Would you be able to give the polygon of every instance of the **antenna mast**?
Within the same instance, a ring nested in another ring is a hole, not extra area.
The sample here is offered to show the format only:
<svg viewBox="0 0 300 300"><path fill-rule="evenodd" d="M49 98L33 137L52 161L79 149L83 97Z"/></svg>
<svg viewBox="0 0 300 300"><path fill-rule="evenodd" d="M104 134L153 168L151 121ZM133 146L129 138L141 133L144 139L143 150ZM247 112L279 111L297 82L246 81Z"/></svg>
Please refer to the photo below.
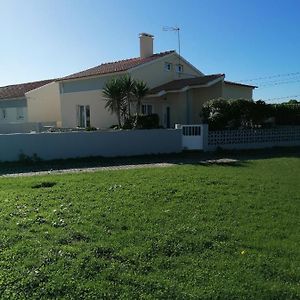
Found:
<svg viewBox="0 0 300 300"><path fill-rule="evenodd" d="M163 31L170 31L177 32L178 44L178 52L179 56L178 67L178 74L180 78L180 73L181 73L179 69L181 64L180 65L181 59L181 52L180 35L180 29L181 28L177 27L164 26L163 29Z"/></svg>

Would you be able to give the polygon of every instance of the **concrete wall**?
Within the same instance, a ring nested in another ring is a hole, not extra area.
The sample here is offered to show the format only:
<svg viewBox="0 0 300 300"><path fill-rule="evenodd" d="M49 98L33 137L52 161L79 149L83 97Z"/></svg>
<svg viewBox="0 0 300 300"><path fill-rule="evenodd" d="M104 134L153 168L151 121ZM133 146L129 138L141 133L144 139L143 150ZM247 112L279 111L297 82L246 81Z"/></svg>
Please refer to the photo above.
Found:
<svg viewBox="0 0 300 300"><path fill-rule="evenodd" d="M19 159L20 152L31 157L34 153L39 157L45 160L95 156L112 157L167 153L176 153L182 151L181 130L173 130L156 129L152 130L105 131L91 132L48 133L32 134L20 134L0 135L0 161L15 161Z"/></svg>
<svg viewBox="0 0 300 300"><path fill-rule="evenodd" d="M300 146L300 126L283 126L279 127L265 129L244 129L216 131L208 131L204 149L206 151L213 151L219 148L231 150L248 149L270 148L273 147L285 147Z"/></svg>
<svg viewBox="0 0 300 300"><path fill-rule="evenodd" d="M227 99L241 99L252 100L253 98L253 90L251 87L235 85L233 84L229 84L225 82L223 84L223 91L222 98Z"/></svg>
<svg viewBox="0 0 300 300"><path fill-rule="evenodd" d="M108 128L112 125L117 124L117 118L115 114L112 114L105 108L106 102L102 94L102 90L95 90L93 91L89 91L61 94L62 127L69 128L77 128L77 105L90 105L90 112L91 126L99 128Z"/></svg>
<svg viewBox="0 0 300 300"><path fill-rule="evenodd" d="M28 122L61 122L61 110L60 99L59 82L53 82L39 88L26 93L28 112Z"/></svg>

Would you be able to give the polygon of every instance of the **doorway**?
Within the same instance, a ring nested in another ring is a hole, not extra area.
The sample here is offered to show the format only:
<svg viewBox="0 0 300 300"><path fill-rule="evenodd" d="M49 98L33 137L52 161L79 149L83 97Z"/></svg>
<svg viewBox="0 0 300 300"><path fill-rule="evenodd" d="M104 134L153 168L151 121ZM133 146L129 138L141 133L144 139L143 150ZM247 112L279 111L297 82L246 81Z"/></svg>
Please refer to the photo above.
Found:
<svg viewBox="0 0 300 300"><path fill-rule="evenodd" d="M167 128L171 128L171 115L170 106L165 106L164 111L164 127Z"/></svg>

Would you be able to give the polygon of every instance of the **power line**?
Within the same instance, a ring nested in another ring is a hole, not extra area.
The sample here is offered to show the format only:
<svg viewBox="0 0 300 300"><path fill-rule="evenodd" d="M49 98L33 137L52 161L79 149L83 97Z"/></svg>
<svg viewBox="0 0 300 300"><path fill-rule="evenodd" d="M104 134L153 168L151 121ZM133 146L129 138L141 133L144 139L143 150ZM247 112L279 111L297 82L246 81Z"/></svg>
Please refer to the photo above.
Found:
<svg viewBox="0 0 300 300"><path fill-rule="evenodd" d="M300 94L296 95L285 96L273 98L265 99L265 101L273 101L287 99L291 99L300 98Z"/></svg>
<svg viewBox="0 0 300 300"><path fill-rule="evenodd" d="M249 82L261 80L276 78L281 77L287 77L291 76L300 75L300 72L295 72L291 73L279 74L262 77L260 77L249 79L240 80L238 81L245 82Z"/></svg>
<svg viewBox="0 0 300 300"><path fill-rule="evenodd" d="M270 85L282 82L289 82L294 80L298 80L300 79L300 75L296 76L287 78L285 78L269 81L261 82L261 84L261 85L259 83L257 84L260 85L260 86L262 85L267 85L271 84Z"/></svg>
<svg viewBox="0 0 300 300"><path fill-rule="evenodd" d="M263 84L258 87L260 88L266 88L273 87L285 84L288 84L300 82L300 79L297 78L297 80L287 81L283 81L275 82L271 84Z"/></svg>

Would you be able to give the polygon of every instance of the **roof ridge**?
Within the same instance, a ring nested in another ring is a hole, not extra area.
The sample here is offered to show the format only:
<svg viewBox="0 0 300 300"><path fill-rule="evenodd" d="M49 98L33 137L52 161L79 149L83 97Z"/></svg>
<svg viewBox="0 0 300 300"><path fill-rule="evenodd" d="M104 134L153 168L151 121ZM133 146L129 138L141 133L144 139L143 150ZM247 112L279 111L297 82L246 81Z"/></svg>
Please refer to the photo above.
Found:
<svg viewBox="0 0 300 300"><path fill-rule="evenodd" d="M138 57L129 58L115 61L102 63L96 66L85 69L60 78L57 80L71 79L87 77L92 76L103 75L111 73L125 71L134 67L134 65L122 66L124 67L118 66L119 65L123 63L128 64L132 63L141 64L142 64L157 58L173 53L175 53L175 50L169 50L167 51L155 53L153 55L144 58ZM118 65L116 67L115 69L103 71L105 70L102 70L97 72L96 70L101 68L110 67L114 65ZM95 74L84 74L82 73L87 73L92 71L95 70Z"/></svg>
<svg viewBox="0 0 300 300"><path fill-rule="evenodd" d="M130 58L118 60L110 62L103 63L99 65L100 67L100 65L111 64L123 62L129 61L131 60L142 59L144 58L138 57L132 57L134 58ZM153 57L161 55L163 55L175 52L175 50L169 50L167 51L166 51L155 53L148 57L145 58L148 58Z"/></svg>
<svg viewBox="0 0 300 300"><path fill-rule="evenodd" d="M29 84L38 83L50 81L54 81L58 79L56 78L52 78L54 79L50 79L40 80L27 82L12 84L4 86L0 86L0 88L6 88L16 86L20 86Z"/></svg>

